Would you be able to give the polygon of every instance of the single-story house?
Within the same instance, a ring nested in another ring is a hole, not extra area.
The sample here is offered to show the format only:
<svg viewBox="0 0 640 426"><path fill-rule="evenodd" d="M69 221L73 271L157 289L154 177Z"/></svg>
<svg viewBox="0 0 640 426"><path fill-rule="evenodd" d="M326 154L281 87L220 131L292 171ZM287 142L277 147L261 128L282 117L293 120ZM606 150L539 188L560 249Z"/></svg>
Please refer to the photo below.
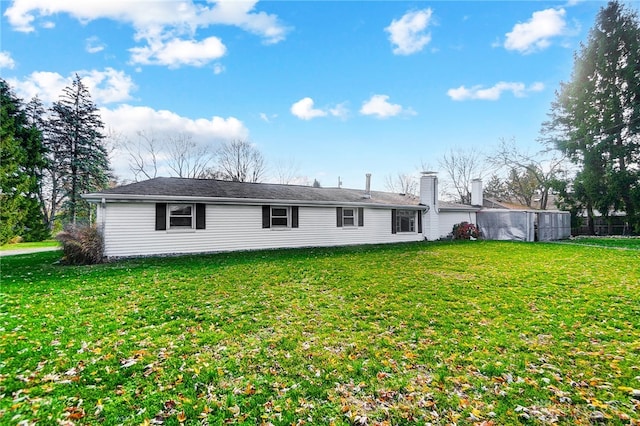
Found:
<svg viewBox="0 0 640 426"><path fill-rule="evenodd" d="M472 206L438 201L438 180L436 172L425 172L421 175L419 196L370 190L371 175L367 173L365 189L319 188L307 186L223 181L210 179L157 178L83 195L85 199L98 205L96 221L104 239L104 252L106 257L121 257L297 247L331 246L437 240L449 236L455 224L466 222L478 224L484 238L528 241L561 239L569 236L569 213L556 211L511 211L503 209L482 208L483 200L482 182L477 178L472 185Z"/></svg>
<svg viewBox="0 0 640 426"><path fill-rule="evenodd" d="M441 202L437 198L438 183L436 174L426 172L420 179L420 196L370 190L370 174L363 189L331 188L317 188L307 186L223 181L210 179L157 178L83 195L86 200L97 205L96 223L103 235L105 257L116 257L193 253L275 248L329 246L435 240L450 234L454 224L464 221L475 223L475 216L480 207Z"/></svg>

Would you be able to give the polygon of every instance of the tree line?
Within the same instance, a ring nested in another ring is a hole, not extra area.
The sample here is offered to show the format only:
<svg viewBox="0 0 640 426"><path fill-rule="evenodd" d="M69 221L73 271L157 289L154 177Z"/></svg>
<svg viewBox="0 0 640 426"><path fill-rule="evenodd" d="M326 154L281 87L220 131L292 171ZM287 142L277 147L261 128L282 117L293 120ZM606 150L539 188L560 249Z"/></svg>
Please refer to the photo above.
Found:
<svg viewBox="0 0 640 426"><path fill-rule="evenodd" d="M537 199L539 208L548 208L550 193L558 194L560 207L576 213L585 211L591 226L597 211L606 218L616 211L625 212L630 231L640 234L640 24L636 12L628 10L617 1L612 1L600 11L586 41L575 54L573 71L570 81L561 83L549 113L549 119L541 125L541 151L531 155L520 151L513 141L502 140L494 153L484 157L474 150L452 150L441 159L440 166L448 178L450 194L457 202L470 203L472 179L492 170L485 187L485 194L531 206ZM25 103L15 95L7 83L0 78L1 113L0 190L0 245L16 235L28 240L42 240L63 224L91 220L92 209L79 195L104 189L116 178L110 170L103 123L98 110L81 78L76 75L71 85L64 89L58 101L46 110L37 97ZM162 139L141 129L137 141L121 140L121 146L129 156L129 166L135 180L153 178L159 174L159 154L168 155L169 174L181 177L213 178L238 181L261 182L266 172L266 162L261 152L250 142L239 140L223 143L215 152L194 142L189 135L177 135ZM400 173L395 177L387 177L388 190L404 193L416 192L418 186L409 173ZM276 172L281 183L289 183L295 176L293 164L280 163Z"/></svg>
<svg viewBox="0 0 640 426"><path fill-rule="evenodd" d="M0 166L0 245L16 237L26 241L39 241L47 238L68 224L91 223L95 208L81 198L81 194L98 191L115 184L117 178L110 168L104 124L87 88L77 74L71 85L65 87L59 99L46 109L38 96L25 103L16 96L6 81L0 78L1 125ZM159 170L159 155L168 155L167 164L171 175L180 177L209 178L237 181L259 182L263 179L266 169L264 156L253 144L244 140L225 141L214 154L209 147L196 144L189 135L175 135L163 140L155 137L152 132L139 131L139 142L124 141L121 146L129 156L129 166L135 180L157 177ZM295 177L291 171L283 172L281 176ZM211 164L215 153L216 164Z"/></svg>
<svg viewBox="0 0 640 426"><path fill-rule="evenodd" d="M557 195L558 207L572 212L574 218L584 212L590 233L594 233L595 217L599 214L608 221L615 212L625 213L628 232L640 233L640 24L637 12L627 9L619 1L612 1L601 9L586 41L575 54L571 80L560 84L546 122L542 123L539 141L541 151L531 154L518 149L514 141L502 140L492 154L482 154L475 150L450 150L440 161L440 168L444 171L451 198L458 202L469 203L471 194L471 180L476 177L489 177L485 187L485 195L543 209L549 207L550 193ZM388 187L412 187L405 174L399 174Z"/></svg>
<svg viewBox="0 0 640 426"><path fill-rule="evenodd" d="M0 243L5 243L12 238L18 236L28 241L37 241L49 237L57 224L91 220L91 208L81 197L82 193L104 188L110 179L108 154L104 144L103 125L98 110L82 80L76 75L71 85L65 88L59 99L46 110L39 98L35 97L25 104L13 92L5 80L0 79L1 123L0 196Z"/></svg>

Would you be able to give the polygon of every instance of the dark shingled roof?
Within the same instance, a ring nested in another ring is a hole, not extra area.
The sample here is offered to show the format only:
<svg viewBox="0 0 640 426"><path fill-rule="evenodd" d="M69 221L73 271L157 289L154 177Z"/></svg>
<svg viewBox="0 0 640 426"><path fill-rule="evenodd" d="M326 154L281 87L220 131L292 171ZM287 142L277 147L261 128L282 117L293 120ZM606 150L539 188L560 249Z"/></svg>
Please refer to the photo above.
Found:
<svg viewBox="0 0 640 426"><path fill-rule="evenodd" d="M207 179L168 178L162 177L108 189L98 193L87 194L83 197L92 200L98 200L102 198L112 199L145 197L151 199L155 197L185 198L198 197L214 199L261 200L275 200L317 203L358 203L376 205L419 206L419 199L415 196L376 191L371 191L371 198L365 198L364 189L328 188L315 188L310 186L236 182Z"/></svg>

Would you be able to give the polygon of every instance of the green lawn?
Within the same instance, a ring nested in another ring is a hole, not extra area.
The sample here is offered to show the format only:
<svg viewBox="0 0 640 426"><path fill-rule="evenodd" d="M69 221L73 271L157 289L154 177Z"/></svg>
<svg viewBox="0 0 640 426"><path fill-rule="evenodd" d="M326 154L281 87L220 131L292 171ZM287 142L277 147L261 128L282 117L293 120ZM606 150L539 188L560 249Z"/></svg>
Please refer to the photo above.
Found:
<svg viewBox="0 0 640 426"><path fill-rule="evenodd" d="M286 250L131 260L89 267L65 267L56 263L61 253L51 252L2 258L0 299L0 424L131 424L337 424L549 424L640 424L640 258L637 251L572 245L475 241L471 242L423 243L329 249Z"/></svg>
<svg viewBox="0 0 640 426"><path fill-rule="evenodd" d="M60 243L54 240L45 240L47 241L35 242L29 242L10 244L0 245L0 251L7 251L23 249L35 248L39 248L56 247L60 246Z"/></svg>
<svg viewBox="0 0 640 426"><path fill-rule="evenodd" d="M586 245L591 245L607 247L640 250L640 237L579 237L569 241L570 243Z"/></svg>

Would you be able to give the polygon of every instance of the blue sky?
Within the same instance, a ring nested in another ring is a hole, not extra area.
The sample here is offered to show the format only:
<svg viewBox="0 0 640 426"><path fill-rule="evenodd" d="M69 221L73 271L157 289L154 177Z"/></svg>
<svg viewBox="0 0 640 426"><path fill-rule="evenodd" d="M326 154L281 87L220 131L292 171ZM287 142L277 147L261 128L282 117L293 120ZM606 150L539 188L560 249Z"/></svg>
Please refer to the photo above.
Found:
<svg viewBox="0 0 640 426"><path fill-rule="evenodd" d="M385 179L398 173L417 173L423 164L436 171L444 154L453 149L472 149L488 152L502 139L514 138L522 149L535 151L538 134L560 82L570 79L574 52L585 39L603 2L495 1L388 1L230 1L116 0L100 1L2 0L0 62L2 77L26 100L37 94L47 103L55 100L77 72L86 82L109 130L136 144L139 130L162 140L184 134L213 150L222 140L247 139L263 152L270 167L266 179L276 181L277 167L294 169L300 183L318 179L323 186L336 186L339 176L346 187L363 187L366 173L372 173L372 188L385 190ZM111 163L121 180L131 179L126 152L115 146Z"/></svg>

